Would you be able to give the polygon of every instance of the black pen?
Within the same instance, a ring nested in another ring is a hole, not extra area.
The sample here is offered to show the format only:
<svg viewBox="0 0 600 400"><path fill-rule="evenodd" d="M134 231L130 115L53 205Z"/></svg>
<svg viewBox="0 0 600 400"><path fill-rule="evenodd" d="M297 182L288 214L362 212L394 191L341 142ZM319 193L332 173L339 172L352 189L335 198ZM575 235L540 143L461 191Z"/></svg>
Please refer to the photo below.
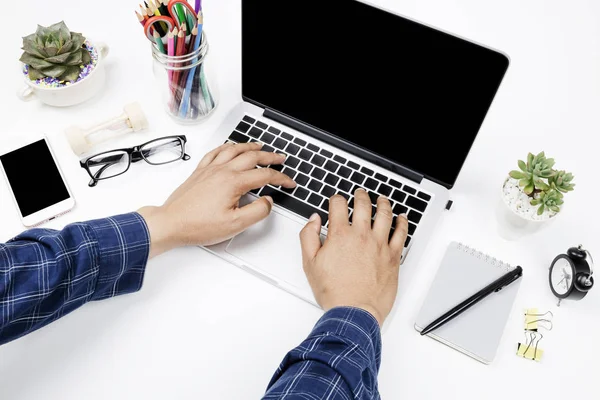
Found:
<svg viewBox="0 0 600 400"><path fill-rule="evenodd" d="M431 323L422 330L421 335L425 335L442 326L456 317L475 304L491 294L498 291L514 282L522 276L523 272L522 268L519 266L514 269L464 301L453 308Z"/></svg>

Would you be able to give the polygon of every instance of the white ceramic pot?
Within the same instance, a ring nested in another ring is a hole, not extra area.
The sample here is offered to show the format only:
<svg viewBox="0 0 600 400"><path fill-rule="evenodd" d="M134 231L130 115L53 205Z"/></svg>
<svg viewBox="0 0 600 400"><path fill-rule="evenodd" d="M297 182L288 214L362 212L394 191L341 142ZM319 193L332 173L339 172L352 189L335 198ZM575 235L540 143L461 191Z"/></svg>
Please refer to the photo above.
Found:
<svg viewBox="0 0 600 400"><path fill-rule="evenodd" d="M87 77L71 85L57 88L42 87L37 85L26 76L23 77L26 85L18 94L19 98L24 101L29 101L35 98L48 105L58 107L66 107L76 105L84 102L95 96L104 86L106 76L104 68L104 61L109 53L109 48L106 44L99 42L93 42L94 47L98 50L98 61L96 66Z"/></svg>

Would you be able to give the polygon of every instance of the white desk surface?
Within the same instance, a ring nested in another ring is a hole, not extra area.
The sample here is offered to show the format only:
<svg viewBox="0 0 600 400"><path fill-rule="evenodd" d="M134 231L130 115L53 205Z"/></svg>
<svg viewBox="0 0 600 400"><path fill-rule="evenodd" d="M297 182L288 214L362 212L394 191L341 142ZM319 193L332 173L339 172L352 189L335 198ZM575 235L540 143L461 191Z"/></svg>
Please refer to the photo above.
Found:
<svg viewBox="0 0 600 400"><path fill-rule="evenodd" d="M418 266L401 271L397 313L383 339L380 391L384 399L527 399L591 398L597 396L596 382L589 380L600 357L600 287L581 302L567 302L557 309L546 280L550 260L573 245L583 243L600 258L600 238L598 158L600 122L600 3L593 0L507 0L494 2L474 0L376 0L379 5L507 52L512 58L512 66L452 193L455 206L441 221ZM5 19L1 75L4 81L1 97L2 135L47 133L78 203L75 211L47 225L57 229L68 223L127 212L148 204L159 204L188 176L207 149L205 143L240 97L240 0L205 1L205 17L211 45L211 55L219 71L221 103L215 115L203 125L185 128L172 123L160 107L156 94L149 47L134 16L136 1L105 0L102 7L75 0L40 1L19 2L18 17ZM179 249L149 262L142 292L90 305L35 333L0 348L0 398L8 400L147 399L259 399L285 353L303 340L321 314L318 310L197 248ZM488 367L415 332L412 326L446 246L453 240L462 241L525 268L524 281L495 362ZM107 66L110 79L104 92L92 102L68 109L53 109L37 102L21 103L14 94L20 85L17 63L21 37L35 30L36 23L51 24L64 18L72 30L111 44ZM137 165L124 176L90 190L87 176L61 133L69 124L85 124L118 114L126 102L140 101L151 119L151 132L132 137L118 144L136 145L152 138L169 134L187 134L193 161L162 167ZM529 151L543 150L558 160L558 166L575 172L578 189L568 196L564 214L544 231L512 242L498 236L495 214L500 186L506 173ZM555 312L555 328L541 341L545 359L539 364L516 357L517 342L523 340L520 310L527 306ZM0 240L5 241L22 230L5 183L0 184ZM318 5L297 5L295 11L318 12ZM349 22L353 30L361 25Z"/></svg>

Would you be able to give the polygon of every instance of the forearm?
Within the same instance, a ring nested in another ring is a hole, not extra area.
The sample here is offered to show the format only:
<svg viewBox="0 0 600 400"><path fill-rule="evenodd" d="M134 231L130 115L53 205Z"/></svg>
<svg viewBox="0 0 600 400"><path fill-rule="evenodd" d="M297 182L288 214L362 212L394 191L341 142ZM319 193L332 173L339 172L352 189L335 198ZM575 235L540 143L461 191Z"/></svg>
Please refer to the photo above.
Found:
<svg viewBox="0 0 600 400"><path fill-rule="evenodd" d="M27 231L5 244L0 244L0 345L40 328L78 308L89 301L99 300L140 290L149 253L149 237L145 222L139 214L127 214L110 218L69 225L61 231L38 229Z"/></svg>
<svg viewBox="0 0 600 400"><path fill-rule="evenodd" d="M327 312L319 321L307 339L299 346L288 353L269 385L264 400L281 399L319 398L338 399L379 399L377 376L380 363L381 342L379 324L373 316L365 311L353 308L337 308Z"/></svg>

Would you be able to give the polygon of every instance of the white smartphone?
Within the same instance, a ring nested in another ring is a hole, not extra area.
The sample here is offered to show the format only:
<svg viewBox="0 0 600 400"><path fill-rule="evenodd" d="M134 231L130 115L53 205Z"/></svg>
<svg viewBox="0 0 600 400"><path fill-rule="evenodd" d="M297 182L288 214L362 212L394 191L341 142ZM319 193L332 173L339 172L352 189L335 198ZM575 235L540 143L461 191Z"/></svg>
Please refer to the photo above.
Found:
<svg viewBox="0 0 600 400"><path fill-rule="evenodd" d="M12 196L23 223L26 227L34 227L53 219L73 209L75 205L75 201L60 169L47 140L43 135L36 138L17 145L5 145L0 148L0 167L3 171L11 191Z"/></svg>

